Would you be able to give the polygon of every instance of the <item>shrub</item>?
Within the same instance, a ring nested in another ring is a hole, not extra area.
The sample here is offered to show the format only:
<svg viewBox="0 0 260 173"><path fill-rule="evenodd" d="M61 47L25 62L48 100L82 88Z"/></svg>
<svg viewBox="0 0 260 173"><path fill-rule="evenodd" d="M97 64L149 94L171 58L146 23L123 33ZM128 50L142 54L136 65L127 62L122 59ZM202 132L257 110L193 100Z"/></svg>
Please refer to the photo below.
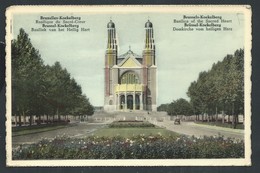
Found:
<svg viewBox="0 0 260 173"><path fill-rule="evenodd" d="M155 125L150 123L146 121L116 121L110 124L109 125L110 128L131 128L138 127L136 128L140 127L138 128L151 127L155 127Z"/></svg>
<svg viewBox="0 0 260 173"><path fill-rule="evenodd" d="M13 159L18 160L43 159L171 159L180 158L184 159L193 158L240 158L244 157L244 143L242 140L230 139L231 138L225 139L222 137L205 137L201 138L182 136L181 137L171 136L166 137L159 135L147 136L142 135L134 136L129 139L118 136L112 137L105 137L89 136L91 137L73 139L65 136L59 137L52 139L44 139L37 143L27 146L22 145L13 151Z"/></svg>

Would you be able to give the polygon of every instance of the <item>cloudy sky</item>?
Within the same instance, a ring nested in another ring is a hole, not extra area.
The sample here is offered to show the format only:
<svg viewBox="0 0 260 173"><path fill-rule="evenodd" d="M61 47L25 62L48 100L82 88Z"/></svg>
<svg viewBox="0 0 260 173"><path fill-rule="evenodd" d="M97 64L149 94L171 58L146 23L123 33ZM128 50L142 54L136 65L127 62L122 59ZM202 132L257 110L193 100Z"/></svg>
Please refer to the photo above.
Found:
<svg viewBox="0 0 260 173"><path fill-rule="evenodd" d="M210 69L213 63L223 59L226 54L233 54L235 50L244 47L244 18L242 14L234 13L203 13L203 15L215 15L220 16L224 19L232 20L232 23L221 25L231 27L233 31L173 31L173 27L180 27L184 24L179 24L173 23L173 19L182 19L184 13L168 12L170 13L155 13L151 12L139 13L135 12L130 14L124 13L100 13L96 14L82 13L66 13L31 13L15 14L13 17L13 30L15 39L21 27L28 33L32 43L39 51L45 63L51 65L58 61L66 68L81 86L83 91L89 98L93 105L98 106L103 106L104 84L104 65L107 36L107 30L106 26L110 19L115 22L119 45L119 55L128 51L130 45L133 52L141 55L144 45L144 38L145 34L144 25L148 18L153 23L156 48L156 61L158 69L158 104L167 103L179 98L188 98L186 94L188 88L191 82L197 79L199 72ZM49 31L43 32L32 32L30 28L39 28L40 25L35 23L35 20L39 20L39 16L73 16L81 17L81 21L87 21L80 27L90 28L90 32L53 32ZM201 13L194 13L199 15Z"/></svg>

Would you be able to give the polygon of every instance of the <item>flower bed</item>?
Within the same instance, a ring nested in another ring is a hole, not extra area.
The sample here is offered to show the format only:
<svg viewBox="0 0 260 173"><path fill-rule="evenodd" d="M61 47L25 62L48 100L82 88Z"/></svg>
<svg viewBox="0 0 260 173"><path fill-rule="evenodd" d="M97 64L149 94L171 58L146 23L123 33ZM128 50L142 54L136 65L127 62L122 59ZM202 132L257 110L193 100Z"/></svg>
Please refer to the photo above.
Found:
<svg viewBox="0 0 260 173"><path fill-rule="evenodd" d="M151 127L155 127L155 125L150 123L146 121L116 121L110 124L109 125L110 128L133 128L131 127L135 128L134 127L140 128Z"/></svg>
<svg viewBox="0 0 260 173"><path fill-rule="evenodd" d="M181 136L181 137L170 136L166 137L160 135L148 136L140 135L129 138L124 138L119 136L113 137L98 137L94 136L78 139L74 139L63 136L51 140L45 139L42 140L38 143L27 146L21 146L13 151L13 160L19 160L44 159L155 159L198 158L240 158L244 157L244 142L232 139L225 139L222 137L205 137L201 138Z"/></svg>
<svg viewBox="0 0 260 173"><path fill-rule="evenodd" d="M118 120L120 121L116 121L119 122L145 122L141 120Z"/></svg>

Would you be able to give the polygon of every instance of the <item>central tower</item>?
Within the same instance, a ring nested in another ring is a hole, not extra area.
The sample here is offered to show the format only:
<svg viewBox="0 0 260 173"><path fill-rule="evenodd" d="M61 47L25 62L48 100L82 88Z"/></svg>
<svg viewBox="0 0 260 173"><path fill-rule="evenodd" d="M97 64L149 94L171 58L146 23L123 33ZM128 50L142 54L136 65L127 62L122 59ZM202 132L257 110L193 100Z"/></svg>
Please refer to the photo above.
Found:
<svg viewBox="0 0 260 173"><path fill-rule="evenodd" d="M156 95L157 80L156 78L157 68L155 62L155 48L153 30L153 24L148 20L145 24L145 44L142 56L136 54L131 50L129 45L129 50L124 54L118 56L118 51L117 38L115 25L111 19L107 26L108 36L107 43L107 47L105 57L105 86L104 109L106 111L136 111L141 110L152 111L156 111L157 107L156 102L157 93Z"/></svg>

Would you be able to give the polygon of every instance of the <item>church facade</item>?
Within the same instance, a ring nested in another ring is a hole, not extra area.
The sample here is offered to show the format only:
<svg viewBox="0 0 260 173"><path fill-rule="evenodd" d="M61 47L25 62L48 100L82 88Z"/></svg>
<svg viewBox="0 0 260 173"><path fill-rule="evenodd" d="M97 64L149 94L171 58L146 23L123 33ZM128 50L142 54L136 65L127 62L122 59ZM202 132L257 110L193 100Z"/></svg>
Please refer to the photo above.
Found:
<svg viewBox="0 0 260 173"><path fill-rule="evenodd" d="M105 111L139 111L137 110L155 111L157 110L157 106L156 102L157 98L157 68L156 63L155 48L153 28L153 24L148 20L145 24L145 37L144 46L142 56L135 54L130 47L127 52L121 55L118 55L118 47L116 29L115 25L111 19L107 26L107 30L108 34L107 45L105 56L105 66L104 70L105 74L105 85L104 108Z"/></svg>

